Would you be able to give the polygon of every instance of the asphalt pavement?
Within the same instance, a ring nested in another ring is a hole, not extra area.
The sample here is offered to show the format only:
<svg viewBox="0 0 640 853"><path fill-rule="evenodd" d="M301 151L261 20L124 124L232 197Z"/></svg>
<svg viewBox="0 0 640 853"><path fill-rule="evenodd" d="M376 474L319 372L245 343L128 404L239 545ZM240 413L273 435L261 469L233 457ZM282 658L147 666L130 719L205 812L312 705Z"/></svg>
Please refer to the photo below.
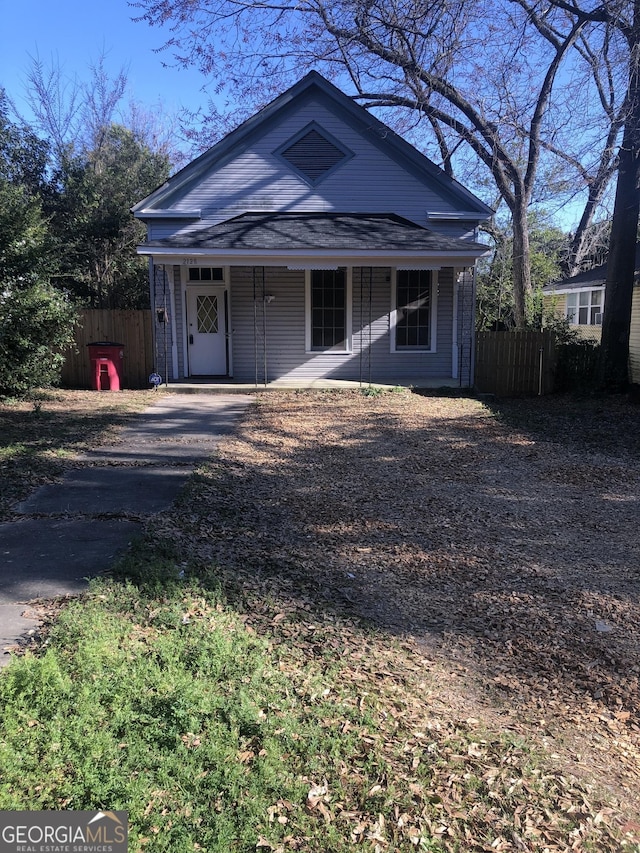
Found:
<svg viewBox="0 0 640 853"><path fill-rule="evenodd" d="M233 430L239 416L253 399L249 394L164 394L119 434L117 443L97 447L76 457L76 467L70 468L59 482L42 486L14 508L14 519L0 524L0 668L11 660L10 648L22 643L37 630L38 623L36 603L69 595L76 595L87 589L89 579L107 571L141 531L141 525L152 516L169 508L196 466L214 453L220 438Z"/></svg>

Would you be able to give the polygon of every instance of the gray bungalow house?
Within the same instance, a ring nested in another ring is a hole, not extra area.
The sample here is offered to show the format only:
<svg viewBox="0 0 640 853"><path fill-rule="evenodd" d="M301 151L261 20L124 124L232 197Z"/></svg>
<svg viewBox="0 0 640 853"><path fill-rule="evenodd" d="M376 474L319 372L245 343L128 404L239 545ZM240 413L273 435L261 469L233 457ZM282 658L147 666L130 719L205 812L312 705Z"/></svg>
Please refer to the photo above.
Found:
<svg viewBox="0 0 640 853"><path fill-rule="evenodd" d="M169 381L227 377L238 383L295 382L330 379L412 385L473 385L474 273L476 261L488 248L474 241L478 224L492 215L492 210L318 73L311 73L167 181L133 208L133 214L147 224L147 240L137 251L149 257L158 369Z"/></svg>

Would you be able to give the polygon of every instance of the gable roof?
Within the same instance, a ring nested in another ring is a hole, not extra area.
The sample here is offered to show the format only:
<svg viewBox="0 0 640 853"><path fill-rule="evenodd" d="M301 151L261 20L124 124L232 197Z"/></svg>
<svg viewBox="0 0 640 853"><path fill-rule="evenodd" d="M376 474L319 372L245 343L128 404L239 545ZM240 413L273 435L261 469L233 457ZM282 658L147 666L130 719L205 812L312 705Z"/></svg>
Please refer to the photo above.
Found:
<svg viewBox="0 0 640 853"><path fill-rule="evenodd" d="M544 285L542 289L543 293L564 293L586 289L590 289L605 288L606 282L608 263L604 263L589 270L583 271L571 277ZM636 243L635 266L635 272L634 277L636 286L640 278L640 243Z"/></svg>
<svg viewBox="0 0 640 853"><path fill-rule="evenodd" d="M145 214L156 215L170 207L176 200L210 171L221 166L237 155L238 151L262 134L305 98L315 95L323 100L347 122L379 149L413 174L418 180L437 186L441 194L456 208L460 210L462 218L482 220L491 217L494 211L369 112L315 71L311 71L297 83L226 136L219 142L179 171L160 187L131 208L137 218L145 219Z"/></svg>

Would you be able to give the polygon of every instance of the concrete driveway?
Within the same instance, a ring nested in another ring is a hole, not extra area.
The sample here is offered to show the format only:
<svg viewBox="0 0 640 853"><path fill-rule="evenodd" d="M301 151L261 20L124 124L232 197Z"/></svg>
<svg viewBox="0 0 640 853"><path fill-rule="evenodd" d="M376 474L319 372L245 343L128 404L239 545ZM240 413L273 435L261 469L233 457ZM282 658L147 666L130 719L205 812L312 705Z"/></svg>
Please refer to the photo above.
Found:
<svg viewBox="0 0 640 853"><path fill-rule="evenodd" d="M68 470L60 483L44 485L15 507L16 519L0 524L0 667L11 660L7 647L15 646L36 630L38 623L28 605L33 601L77 594L85 590L89 579L107 571L141 531L141 524L150 517L170 507L196 465L214 453L220 438L233 430L237 420L253 398L245 394L211 394L165 395L138 416L135 422L121 432L117 443L98 447L77 457L79 466Z"/></svg>

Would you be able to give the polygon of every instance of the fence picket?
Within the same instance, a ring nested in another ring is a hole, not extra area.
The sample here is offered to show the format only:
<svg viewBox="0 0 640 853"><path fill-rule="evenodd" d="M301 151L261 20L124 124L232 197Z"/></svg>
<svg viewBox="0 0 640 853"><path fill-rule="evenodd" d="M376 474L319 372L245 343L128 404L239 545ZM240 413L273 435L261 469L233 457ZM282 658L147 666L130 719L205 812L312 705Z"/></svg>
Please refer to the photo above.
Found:
<svg viewBox="0 0 640 853"><path fill-rule="evenodd" d="M65 386L73 388L92 388L91 373L87 344L99 341L110 341L120 343L124 345L123 387L130 389L147 388L149 375L154 367L152 332L152 319L150 310L124 310L82 309L79 313L79 324L76 330L74 345L65 353L65 362L62 370L61 383Z"/></svg>
<svg viewBox="0 0 640 853"><path fill-rule="evenodd" d="M550 330L540 331L482 332L477 333L476 371L475 386L479 391L500 396L509 396L547 394L553 391L556 356L555 335Z"/></svg>

